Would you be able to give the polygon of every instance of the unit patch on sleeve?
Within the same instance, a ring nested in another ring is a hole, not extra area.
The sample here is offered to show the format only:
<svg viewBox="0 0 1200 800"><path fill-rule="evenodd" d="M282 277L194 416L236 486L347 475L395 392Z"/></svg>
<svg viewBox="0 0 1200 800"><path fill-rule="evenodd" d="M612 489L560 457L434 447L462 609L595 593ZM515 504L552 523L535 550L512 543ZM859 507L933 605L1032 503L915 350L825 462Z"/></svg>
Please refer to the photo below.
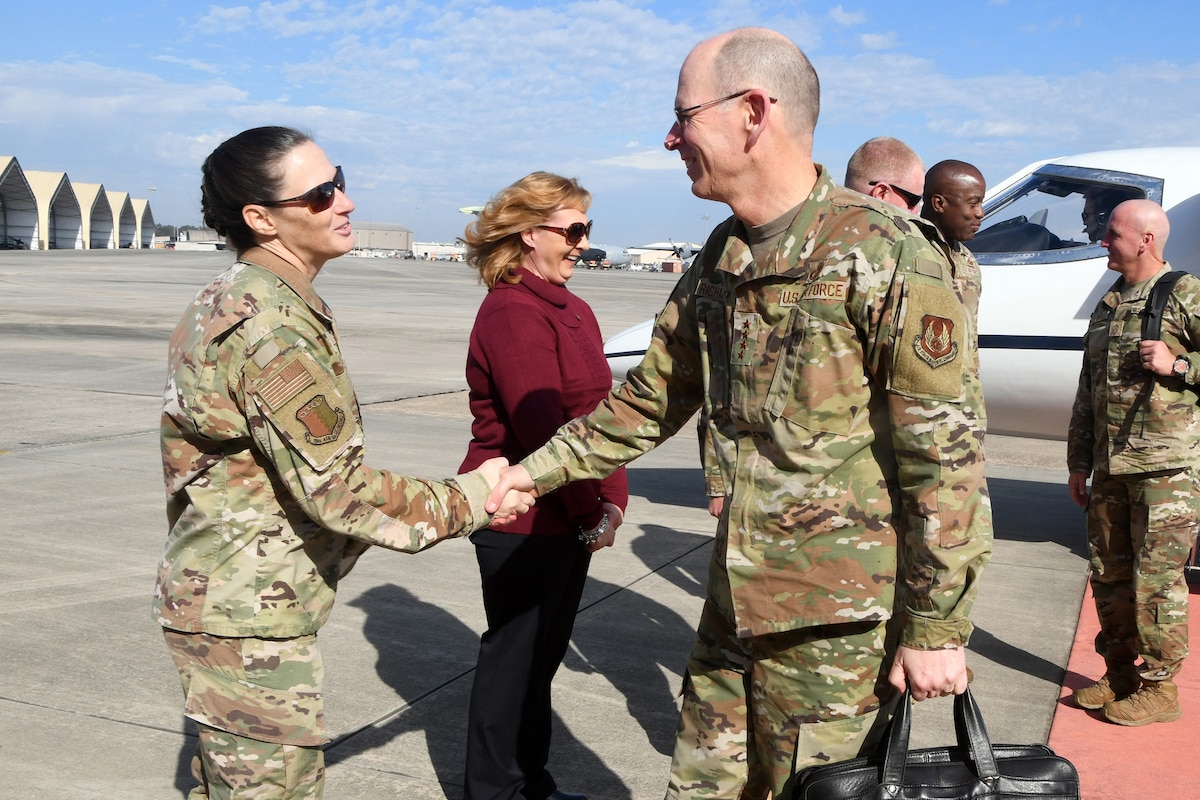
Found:
<svg viewBox="0 0 1200 800"><path fill-rule="evenodd" d="M324 394L313 397L296 411L295 416L306 428L304 436L309 443L316 445L323 445L336 440L345 422L345 412L340 408L331 408Z"/></svg>
<svg viewBox="0 0 1200 800"><path fill-rule="evenodd" d="M935 369L952 361L958 353L959 345L953 338L955 324L953 320L930 314L922 316L921 331L913 343L917 356Z"/></svg>
<svg viewBox="0 0 1200 800"><path fill-rule="evenodd" d="M354 440L359 429L353 416L352 402L340 393L330 375L306 352L292 352L275 358L259 375L250 375L249 390L264 416L293 450L300 454L317 471L325 469Z"/></svg>
<svg viewBox="0 0 1200 800"><path fill-rule="evenodd" d="M911 280L905 282L902 318L898 321L899 329L894 333L891 374L888 389L899 394L919 398L958 402L965 397L967 329L964 308L952 288Z"/></svg>

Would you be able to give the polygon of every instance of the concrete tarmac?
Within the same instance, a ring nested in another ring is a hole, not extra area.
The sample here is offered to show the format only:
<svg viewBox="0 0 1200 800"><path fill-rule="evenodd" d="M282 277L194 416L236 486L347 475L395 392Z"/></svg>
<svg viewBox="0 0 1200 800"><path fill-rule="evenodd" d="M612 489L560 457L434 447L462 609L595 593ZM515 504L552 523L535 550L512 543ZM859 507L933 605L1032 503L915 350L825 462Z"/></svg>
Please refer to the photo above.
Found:
<svg viewBox="0 0 1200 800"><path fill-rule="evenodd" d="M162 799L184 797L193 783L187 767L195 745L194 728L183 716L180 685L149 609L156 567L166 533L158 429L168 336L191 297L233 259L229 253L128 251L0 251L0 738L0 800ZM550 767L561 787L600 800L663 797L677 713L676 697L702 603L713 524L706 511L694 429L690 428L629 467L631 503L616 545L594 557L571 648L554 684L555 734ZM344 582L330 622L321 633L327 678L327 717L335 738L328 750L327 800L461 798L466 713L479 635L485 627L477 569L470 542L454 539L414 556L373 549ZM1067 497L1062 443L989 437L990 485L995 510L996 546L973 615L977 628L968 658L975 675L974 690L994 742L1046 742L1077 623L1086 574L1083 517ZM341 343L364 411L369 463L405 474L437 477L454 475L471 435L463 370L469 330L485 290L467 265L345 257L326 265L315 286L337 314ZM606 337L656 313L677 278L667 274L578 271L569 286L593 307ZM934 700L916 707L913 745L929 746L953 740L950 700Z"/></svg>

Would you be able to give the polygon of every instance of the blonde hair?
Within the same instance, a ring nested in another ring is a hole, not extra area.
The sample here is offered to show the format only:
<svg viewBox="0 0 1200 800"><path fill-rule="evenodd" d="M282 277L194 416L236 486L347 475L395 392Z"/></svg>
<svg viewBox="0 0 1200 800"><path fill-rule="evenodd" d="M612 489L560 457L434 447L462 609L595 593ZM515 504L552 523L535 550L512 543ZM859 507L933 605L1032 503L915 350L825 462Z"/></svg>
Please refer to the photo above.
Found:
<svg viewBox="0 0 1200 800"><path fill-rule="evenodd" d="M473 223L468 225L460 241L466 245L466 261L478 269L481 281L491 290L500 279L511 284L521 279L515 270L521 263L523 252L521 233L543 223L558 210L566 208L587 212L592 197L575 179L563 177L547 172L537 170L502 190L490 199Z"/></svg>

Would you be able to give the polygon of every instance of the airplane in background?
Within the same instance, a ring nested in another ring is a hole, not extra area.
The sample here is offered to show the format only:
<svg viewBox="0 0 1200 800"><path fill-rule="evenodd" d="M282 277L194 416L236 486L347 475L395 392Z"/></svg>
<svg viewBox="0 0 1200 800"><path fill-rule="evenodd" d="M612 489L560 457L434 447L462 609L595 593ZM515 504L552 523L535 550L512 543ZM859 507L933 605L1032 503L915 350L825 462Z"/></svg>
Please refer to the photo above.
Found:
<svg viewBox="0 0 1200 800"><path fill-rule="evenodd" d="M983 286L979 316L981 371L991 433L1065 440L1081 365L1082 339L1091 311L1118 276L1107 269L1107 252L1098 243L1111 208L1124 199L1147 198L1163 206L1172 225L1165 256L1174 269L1200 274L1200 146L1103 151L1035 162L990 189L984 202L985 215L976 237L968 244L981 266ZM651 319L608 338L604 347L614 379L621 380L643 355L653 330Z"/></svg>

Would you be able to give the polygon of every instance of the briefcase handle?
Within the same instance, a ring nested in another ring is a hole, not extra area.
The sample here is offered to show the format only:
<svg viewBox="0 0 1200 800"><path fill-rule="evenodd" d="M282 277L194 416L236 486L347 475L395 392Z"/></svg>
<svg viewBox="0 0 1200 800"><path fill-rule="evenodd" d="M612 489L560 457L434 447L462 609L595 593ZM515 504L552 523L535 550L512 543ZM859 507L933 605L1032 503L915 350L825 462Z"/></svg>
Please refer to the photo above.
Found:
<svg viewBox="0 0 1200 800"><path fill-rule="evenodd" d="M958 745L966 750L980 780L993 786L999 781L999 771L991 743L979 709L969 688L963 693L954 697L954 718ZM911 728L911 692L907 688L891 723L886 744L882 776L884 787L904 787L904 775Z"/></svg>

